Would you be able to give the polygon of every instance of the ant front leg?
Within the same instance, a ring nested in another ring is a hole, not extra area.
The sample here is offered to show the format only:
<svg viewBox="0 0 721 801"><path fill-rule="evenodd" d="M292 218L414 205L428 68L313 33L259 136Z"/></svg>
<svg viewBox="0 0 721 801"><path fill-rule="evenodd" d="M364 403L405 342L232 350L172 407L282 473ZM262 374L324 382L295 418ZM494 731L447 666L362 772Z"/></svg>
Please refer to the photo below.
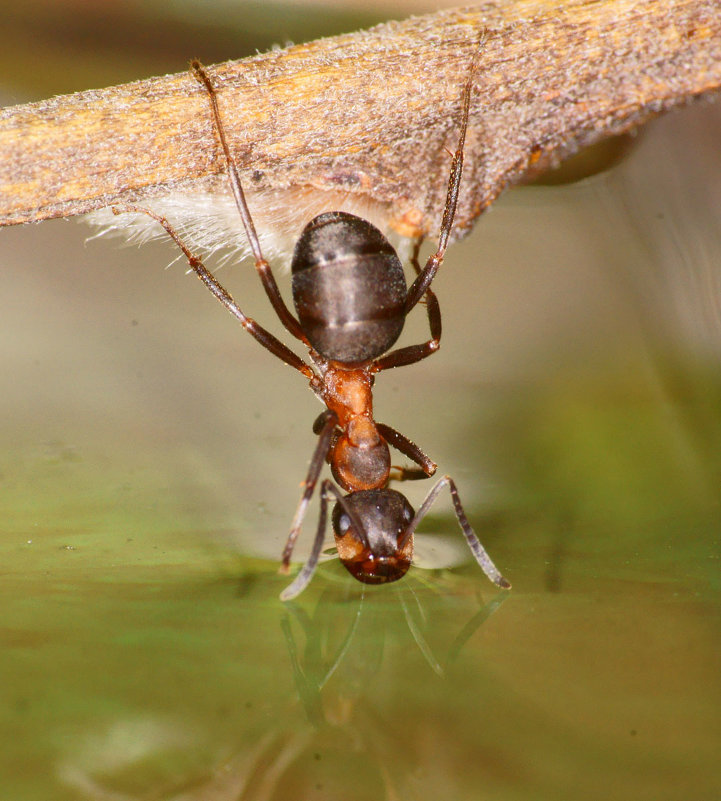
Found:
<svg viewBox="0 0 721 801"><path fill-rule="evenodd" d="M327 522L327 503L329 493L333 494L345 513L351 521L351 526L364 546L370 549L370 544L361 519L341 491L328 478L321 483L319 521L311 553L306 563L294 580L280 595L281 601L289 601L298 596L308 585L316 569L325 537Z"/></svg>
<svg viewBox="0 0 721 801"><path fill-rule="evenodd" d="M418 525L428 512L443 487L448 486L452 499L457 519L469 546L476 560L488 578L495 584L504 589L511 589L511 584L500 573L480 542L469 523L459 497L455 483L447 474L435 484L424 500L410 524L399 547L400 550L415 531Z"/></svg>
<svg viewBox="0 0 721 801"><path fill-rule="evenodd" d="M413 442L396 430L382 423L376 423L377 428L382 437L392 446L401 453L419 466L420 470L414 469L398 468L401 474L399 480L428 478L437 471L437 465Z"/></svg>
<svg viewBox="0 0 721 801"><path fill-rule="evenodd" d="M314 430L319 429L319 440L315 449L304 484L304 491L295 513L288 538L283 551L280 572L287 573L289 569L290 559L320 473L330 448L338 421L337 416L332 411L327 411L319 417L314 425ZM325 418L322 428L317 425Z"/></svg>
<svg viewBox="0 0 721 801"><path fill-rule="evenodd" d="M280 595L281 601L289 601L296 597L306 588L314 573L318 563L325 536L327 521L327 495L329 489L335 489L330 481L326 478L321 485L320 498L320 508L318 526L311 553L306 563L294 580Z"/></svg>

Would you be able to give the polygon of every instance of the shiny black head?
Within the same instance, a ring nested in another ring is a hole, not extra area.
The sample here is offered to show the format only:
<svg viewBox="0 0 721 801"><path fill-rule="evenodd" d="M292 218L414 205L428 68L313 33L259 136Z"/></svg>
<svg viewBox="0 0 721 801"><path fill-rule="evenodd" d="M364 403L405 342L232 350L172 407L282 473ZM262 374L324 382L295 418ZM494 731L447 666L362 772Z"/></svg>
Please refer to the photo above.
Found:
<svg viewBox="0 0 721 801"><path fill-rule="evenodd" d="M405 534L414 516L414 510L402 494L393 490L384 489L353 492L334 506L332 521L338 554L342 563L355 578L364 583L377 584L395 581L403 577L411 565L413 553L413 538L409 537L404 544ZM362 524L362 531L358 531L351 518Z"/></svg>
<svg viewBox="0 0 721 801"><path fill-rule="evenodd" d="M375 358L386 352L398 340L404 324L407 287L402 265L393 247L380 230L364 219L344 212L328 212L315 217L304 229L295 247L291 266L293 299L301 326L313 348L325 358L347 364L358 364Z"/></svg>

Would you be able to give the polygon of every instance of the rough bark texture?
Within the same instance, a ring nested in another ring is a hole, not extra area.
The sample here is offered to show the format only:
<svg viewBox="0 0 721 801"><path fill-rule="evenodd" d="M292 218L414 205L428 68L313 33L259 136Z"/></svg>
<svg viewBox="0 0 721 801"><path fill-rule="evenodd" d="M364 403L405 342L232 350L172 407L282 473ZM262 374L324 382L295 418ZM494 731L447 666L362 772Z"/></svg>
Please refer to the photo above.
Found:
<svg viewBox="0 0 721 801"><path fill-rule="evenodd" d="M508 184L560 161L565 156L604 137L631 129L652 115L721 87L721 5L718 0L578 0L540 1L498 0L474 8L450 10L220 65L211 69L220 97L221 110L245 183L253 190L326 190L362 195L386 207L390 226L409 235L437 224L444 199L448 160L445 148L455 146L460 96L480 31L487 31L473 98L457 230L467 228ZM178 74L6 109L0 113L0 224L5 225L80 214L118 202L140 202L172 192L226 190L223 161L203 90L189 74Z"/></svg>

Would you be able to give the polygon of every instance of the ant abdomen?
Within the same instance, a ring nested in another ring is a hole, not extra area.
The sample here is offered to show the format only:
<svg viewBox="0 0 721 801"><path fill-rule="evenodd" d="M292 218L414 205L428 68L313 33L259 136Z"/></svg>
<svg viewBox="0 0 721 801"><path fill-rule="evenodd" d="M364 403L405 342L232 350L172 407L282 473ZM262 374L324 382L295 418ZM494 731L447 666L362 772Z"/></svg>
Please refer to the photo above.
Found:
<svg viewBox="0 0 721 801"><path fill-rule="evenodd" d="M413 554L413 538L405 535L415 512L407 500L400 492L389 489L352 492L336 503L332 516L333 531L339 558L348 571L358 580L367 584L377 584L393 582L403 577L411 565ZM360 532L353 523L351 516L363 524Z"/></svg>
<svg viewBox="0 0 721 801"><path fill-rule="evenodd" d="M393 247L380 230L366 220L345 212L329 212L317 216L305 227L295 247L292 262L292 293L300 324L312 347L324 358L350 365L368 361L388 351L399 337L404 325L407 286L402 265Z"/></svg>

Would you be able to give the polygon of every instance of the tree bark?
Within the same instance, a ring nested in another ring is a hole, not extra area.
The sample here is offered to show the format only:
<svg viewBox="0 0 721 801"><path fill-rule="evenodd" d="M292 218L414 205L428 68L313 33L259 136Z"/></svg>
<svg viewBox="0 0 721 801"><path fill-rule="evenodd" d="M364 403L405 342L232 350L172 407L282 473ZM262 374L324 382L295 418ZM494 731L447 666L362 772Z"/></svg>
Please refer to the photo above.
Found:
<svg viewBox="0 0 721 801"><path fill-rule="evenodd" d="M462 88L481 32L486 32L472 100L463 183L455 233L462 232L509 184L560 162L564 157L603 138L635 128L647 118L721 87L721 5L718 0L497 0L475 8L445 11L211 67L230 144L251 197L271 190L297 204L309 191L354 197L380 205L390 226L409 236L437 227L444 202L449 164L447 149L455 149ZM172 193L227 192L224 163L203 88L188 74L177 74L5 109L0 114L0 226L81 214L117 203L147 203Z"/></svg>

